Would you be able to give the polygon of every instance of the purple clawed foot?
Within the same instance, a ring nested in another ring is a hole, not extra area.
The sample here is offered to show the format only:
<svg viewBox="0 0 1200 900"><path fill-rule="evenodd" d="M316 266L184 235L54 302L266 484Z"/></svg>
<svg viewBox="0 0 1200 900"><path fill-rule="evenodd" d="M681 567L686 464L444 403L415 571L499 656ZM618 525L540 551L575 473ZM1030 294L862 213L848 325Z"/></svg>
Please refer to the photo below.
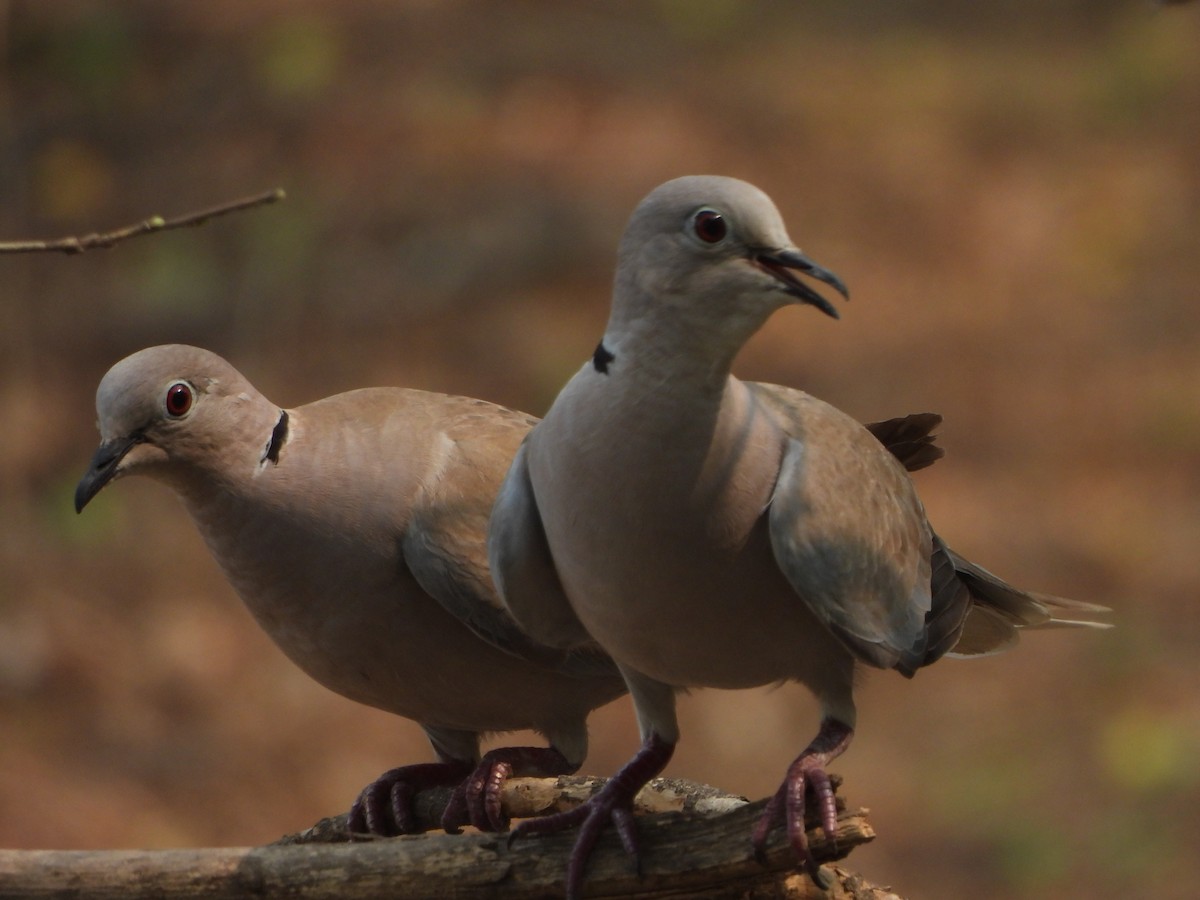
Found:
<svg viewBox="0 0 1200 900"><path fill-rule="evenodd" d="M632 859L636 870L640 872L640 861L636 826L632 810L634 798L642 787L665 768L676 746L651 733L636 755L592 797L581 806L571 810L521 822L510 834L509 846L518 838L534 835L556 833L578 825L580 829L570 855L566 876L566 900L576 900L580 896L585 868L599 838L610 823L614 825L625 851Z"/></svg>
<svg viewBox="0 0 1200 900"><path fill-rule="evenodd" d="M827 880L809 850L805 826L805 794L810 791L816 804L818 822L826 838L831 842L836 840L837 814L835 793L825 766L845 750L853 734L853 729L835 719L825 719L816 738L790 766L783 783L768 803L752 834L752 841L757 856L763 858L771 829L785 824L788 839L801 865L819 886L825 887Z"/></svg>
<svg viewBox="0 0 1200 900"><path fill-rule="evenodd" d="M353 833L387 836L421 833L424 829L418 823L412 807L414 795L421 790L437 786L457 785L472 771L471 762L451 760L437 763L417 764L395 768L385 772L363 790L352 806L347 819L347 830Z"/></svg>
<svg viewBox="0 0 1200 900"><path fill-rule="evenodd" d="M502 811L501 801L504 784L509 778L530 776L547 777L569 774L577 770L579 766L571 764L556 748L512 747L493 750L484 755L480 763L456 788L444 812L441 823L444 830L452 834L459 833L462 827L469 824L483 831L496 832L506 830L508 822Z"/></svg>

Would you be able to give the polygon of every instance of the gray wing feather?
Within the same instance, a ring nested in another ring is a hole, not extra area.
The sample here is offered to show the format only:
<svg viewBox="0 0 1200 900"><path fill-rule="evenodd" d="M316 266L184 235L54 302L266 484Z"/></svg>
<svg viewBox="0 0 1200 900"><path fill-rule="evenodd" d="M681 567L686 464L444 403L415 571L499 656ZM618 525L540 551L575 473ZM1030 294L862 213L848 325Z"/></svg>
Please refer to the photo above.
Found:
<svg viewBox="0 0 1200 900"><path fill-rule="evenodd" d="M492 512L488 540L488 559L501 599L515 620L535 639L549 646L563 648L595 648L593 652L600 653L572 609L555 567L533 491L526 460L527 441L520 446L498 494Z"/></svg>
<svg viewBox="0 0 1200 900"><path fill-rule="evenodd" d="M809 608L852 652L871 665L911 674L922 662L925 651L925 617L930 608L928 555L920 552L920 520L905 516L902 509L889 510L886 498L879 510L861 509L856 514L869 518L868 528L838 528L842 511L831 513L826 504L854 504L854 498L831 497L824 501L805 488L805 446L793 439L785 453L769 514L772 547L780 568ZM811 527L806 519L825 516L834 521L833 527Z"/></svg>
<svg viewBox="0 0 1200 900"><path fill-rule="evenodd" d="M617 675L616 664L585 636L569 649L540 639L541 629L525 629L500 599L489 568L487 538L494 490L509 459L494 429L482 434L465 428L448 430L440 466L428 474L405 531L402 546L404 560L421 587L478 636L507 653L569 675L581 677ZM555 586L537 585L535 598L539 599ZM517 435L511 430L506 437L516 443Z"/></svg>

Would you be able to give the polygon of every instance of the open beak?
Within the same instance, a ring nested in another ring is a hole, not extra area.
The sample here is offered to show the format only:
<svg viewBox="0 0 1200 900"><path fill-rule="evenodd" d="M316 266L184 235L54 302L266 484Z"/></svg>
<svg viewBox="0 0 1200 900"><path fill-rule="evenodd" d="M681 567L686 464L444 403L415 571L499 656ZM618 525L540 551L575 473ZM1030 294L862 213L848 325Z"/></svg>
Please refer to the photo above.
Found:
<svg viewBox="0 0 1200 900"><path fill-rule="evenodd" d="M101 443L93 457L89 468L77 486L75 494L75 507L78 514L91 500L116 475L120 462L131 449L143 440L139 433L130 436L118 438Z"/></svg>
<svg viewBox="0 0 1200 900"><path fill-rule="evenodd" d="M840 318L836 308L825 298L798 278L794 271L828 284L848 300L850 295L843 281L835 274L819 266L795 249L784 249L775 251L757 253L752 258L762 269L780 281L784 292L795 297L800 301L812 305L833 318Z"/></svg>

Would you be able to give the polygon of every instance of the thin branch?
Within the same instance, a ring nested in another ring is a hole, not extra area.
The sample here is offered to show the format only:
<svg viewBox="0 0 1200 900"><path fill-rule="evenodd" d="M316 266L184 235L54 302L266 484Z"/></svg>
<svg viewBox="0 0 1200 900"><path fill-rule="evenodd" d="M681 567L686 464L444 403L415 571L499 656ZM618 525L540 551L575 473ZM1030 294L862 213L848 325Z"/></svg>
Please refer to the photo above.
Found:
<svg viewBox="0 0 1200 900"><path fill-rule="evenodd" d="M193 227L201 225L213 218L285 200L286 194L282 189L277 188L272 190L166 220L160 216L152 216L138 223L102 233L93 233L80 237L72 236L46 241L33 240L27 241L0 242L0 253L61 252L69 254L79 254L91 249L107 249L122 241L147 234L186 227Z"/></svg>

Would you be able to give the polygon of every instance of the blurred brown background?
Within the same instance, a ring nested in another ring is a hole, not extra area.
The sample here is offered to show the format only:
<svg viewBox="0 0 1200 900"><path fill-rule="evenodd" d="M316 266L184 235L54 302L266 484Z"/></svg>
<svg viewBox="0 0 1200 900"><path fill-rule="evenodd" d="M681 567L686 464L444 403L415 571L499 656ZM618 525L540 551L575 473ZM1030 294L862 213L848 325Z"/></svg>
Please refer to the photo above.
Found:
<svg viewBox="0 0 1200 900"><path fill-rule="evenodd" d="M144 345L188 341L222 353L283 406L374 383L471 394L541 413L602 333L615 242L634 203L660 180L708 171L748 178L775 197L798 243L850 283L854 297L837 323L802 308L780 312L738 360L739 375L803 387L863 419L939 410L948 458L917 478L932 520L955 547L1018 584L1114 606L1118 631L1030 635L1014 653L976 662L945 661L908 682L890 673L866 678L857 741L838 764L850 802L868 805L881 838L850 859L862 873L914 897L1194 897L1200 890L1200 310L1200 8L1131 0L656 2L96 3L0 2L0 239L59 237L187 211L280 185L287 203L87 255L0 256L0 845L30 849L260 844L346 807L359 788L386 767L430 757L417 727L340 699L309 682L264 638L221 578L178 503L155 483L125 480L76 518L70 496L95 447L93 390L109 364ZM756 797L769 793L816 727L816 705L795 686L768 691L696 693L682 702L684 738L670 771ZM634 750L637 735L625 700L598 713L587 772L610 774Z"/></svg>

